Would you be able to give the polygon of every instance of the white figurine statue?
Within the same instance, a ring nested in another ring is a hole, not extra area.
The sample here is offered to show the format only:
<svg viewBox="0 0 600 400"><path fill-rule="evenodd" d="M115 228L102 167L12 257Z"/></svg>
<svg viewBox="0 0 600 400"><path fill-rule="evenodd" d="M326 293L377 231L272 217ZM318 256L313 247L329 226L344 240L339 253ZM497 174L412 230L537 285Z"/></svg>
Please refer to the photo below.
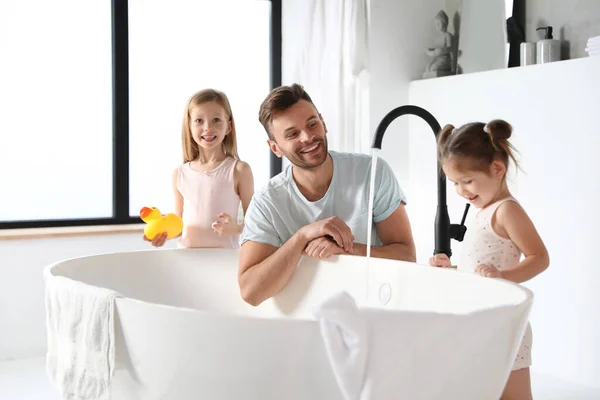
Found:
<svg viewBox="0 0 600 400"><path fill-rule="evenodd" d="M450 75L452 74L452 50L453 38L452 34L447 31L449 19L446 13L441 9L436 15L434 20L436 29L436 35L434 39L434 47L428 49L426 54L434 59L427 65L423 78L427 78Z"/></svg>

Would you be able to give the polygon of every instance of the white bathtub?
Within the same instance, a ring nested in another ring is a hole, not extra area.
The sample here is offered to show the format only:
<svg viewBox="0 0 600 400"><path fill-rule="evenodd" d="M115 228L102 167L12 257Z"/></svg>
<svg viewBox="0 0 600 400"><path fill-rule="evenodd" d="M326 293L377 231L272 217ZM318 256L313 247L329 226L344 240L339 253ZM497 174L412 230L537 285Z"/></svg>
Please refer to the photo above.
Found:
<svg viewBox="0 0 600 400"><path fill-rule="evenodd" d="M385 356L393 358L377 376L393 375L398 392L386 394L383 399L497 400L507 379L523 333L532 302L532 293L523 287L500 280L483 278L455 271L432 268L411 263L372 259L369 267L365 258L344 256L326 262L303 258L284 292L255 308L241 300L237 280L238 252L233 250L175 249L107 254L67 260L47 267L46 277L64 276L93 285L113 289L124 296L116 300L116 367L113 382L113 400L196 399L232 399L289 400L312 399L343 400L326 353L318 322L312 316L312 305L338 291L345 290L355 298L359 306L370 306L372 341L382 340L377 335L397 335L397 342L385 349ZM419 316L419 321L407 325L405 318L409 314ZM380 350L369 354L370 362L383 355ZM451 329L437 328L455 320Z"/></svg>

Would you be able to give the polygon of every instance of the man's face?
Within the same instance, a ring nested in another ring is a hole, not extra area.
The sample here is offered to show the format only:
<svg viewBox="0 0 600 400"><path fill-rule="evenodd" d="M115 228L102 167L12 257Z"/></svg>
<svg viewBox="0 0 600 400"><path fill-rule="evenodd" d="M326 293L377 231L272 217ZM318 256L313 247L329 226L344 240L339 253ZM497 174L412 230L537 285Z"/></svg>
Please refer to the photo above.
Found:
<svg viewBox="0 0 600 400"><path fill-rule="evenodd" d="M326 136L327 130L324 122L320 115L312 104L305 100L301 100L285 111L276 114L272 120L271 132L274 140L268 140L269 147L278 157L285 156L294 165L300 168L309 169L320 166L327 158L328 153Z"/></svg>

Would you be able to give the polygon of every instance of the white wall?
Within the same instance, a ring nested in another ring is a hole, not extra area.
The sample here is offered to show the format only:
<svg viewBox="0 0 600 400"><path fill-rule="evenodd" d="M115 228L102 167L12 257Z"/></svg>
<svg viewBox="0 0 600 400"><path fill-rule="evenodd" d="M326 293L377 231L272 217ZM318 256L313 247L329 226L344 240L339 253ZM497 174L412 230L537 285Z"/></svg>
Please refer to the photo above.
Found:
<svg viewBox="0 0 600 400"><path fill-rule="evenodd" d="M140 233L120 234L30 239L0 240L0 361L45 355L46 343L43 270L45 266L66 259L94 254L149 249L149 244L143 241ZM171 241L165 247L175 247L175 242Z"/></svg>
<svg viewBox="0 0 600 400"><path fill-rule="evenodd" d="M534 335L532 370L584 385L600 388L600 346L597 339L600 335L600 292L597 288L600 281L600 269L594 259L600 236L598 225L600 221L600 180L597 176L600 141L598 118L600 107L600 80L596 74L600 69L600 58L586 58L550 64L494 71L412 82L409 93L410 102L428 109L442 124L459 125L473 120L486 121L501 117L512 124L514 129L513 143L520 152L521 165L524 171L511 178L513 194L518 198L534 222L550 252L551 267L527 284L536 296L531 318ZM428 127L419 120L411 119L410 128L409 197L415 199L408 208L417 244L418 261L425 263L433 248L433 220L436 204L436 164L434 139ZM453 187L448 186L448 203L452 222L458 222L465 202L455 195ZM453 240L453 251L458 254L460 246Z"/></svg>
<svg viewBox="0 0 600 400"><path fill-rule="evenodd" d="M445 0L430 0L426 2L410 0L370 0L369 58L370 82L370 136L372 137L380 121L388 112L397 107L408 103L408 86L411 80L420 78L428 61L426 53L434 34L434 18L437 12L444 7ZM408 177L408 119L402 116L392 123L386 132L382 146L381 156L393 167L399 180L404 182Z"/></svg>
<svg viewBox="0 0 600 400"><path fill-rule="evenodd" d="M596 0L578 0L575 4L561 0L525 0L525 37L527 42L536 42L543 37L543 31L536 31L537 27L549 25L553 27L554 38L562 41L562 51L561 55L563 59L587 57L585 48L589 37L600 35L600 2Z"/></svg>
<svg viewBox="0 0 600 400"><path fill-rule="evenodd" d="M421 76L428 61L425 52L435 32L433 22L434 15L445 5L445 0L432 0L425 3L412 0L369 0L369 86L370 129L365 134L372 138L378 124L389 111L408 102L408 86L411 80ZM283 84L290 84L293 76L293 68L301 50L300 45L309 25L300 22L308 20L310 10L304 0L284 0L282 7ZM408 122L406 118L400 118L391 124L386 133L381 154L395 169L401 182L408 179ZM417 25L414 21L423 21Z"/></svg>
<svg viewBox="0 0 600 400"><path fill-rule="evenodd" d="M301 55L302 48L301 46L304 42L304 38L310 25L304 23L309 19L310 9L306 0L282 0L282 85L289 85L293 83L294 69L297 60Z"/></svg>

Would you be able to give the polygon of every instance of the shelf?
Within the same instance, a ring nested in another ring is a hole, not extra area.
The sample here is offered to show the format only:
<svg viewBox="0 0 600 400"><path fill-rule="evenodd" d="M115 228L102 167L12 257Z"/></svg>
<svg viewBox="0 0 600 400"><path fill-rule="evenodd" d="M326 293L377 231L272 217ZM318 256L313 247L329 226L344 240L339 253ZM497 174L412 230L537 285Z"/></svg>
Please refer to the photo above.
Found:
<svg viewBox="0 0 600 400"><path fill-rule="evenodd" d="M600 57L584 57L574 59L557 61L552 63L540 64L518 67L490 70L457 75L453 75L435 78L412 80L409 87L424 85L428 85L435 84L439 82L448 82L454 80L467 80L471 78L480 79L480 78L491 79L496 79L500 77L507 78L523 73L532 73L539 74L543 71L544 73L549 72L569 71L571 69L587 69L589 67L591 72L600 79ZM543 77L542 74L537 76Z"/></svg>

